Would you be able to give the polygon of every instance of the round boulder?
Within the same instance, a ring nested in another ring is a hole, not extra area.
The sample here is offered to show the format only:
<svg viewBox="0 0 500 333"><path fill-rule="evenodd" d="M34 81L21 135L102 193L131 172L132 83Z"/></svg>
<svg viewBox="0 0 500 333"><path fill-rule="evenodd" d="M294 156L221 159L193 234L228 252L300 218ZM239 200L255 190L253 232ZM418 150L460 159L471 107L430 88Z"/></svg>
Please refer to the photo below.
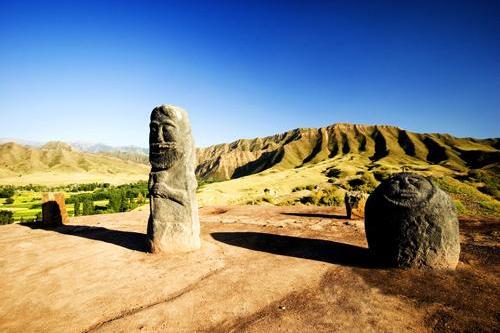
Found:
<svg viewBox="0 0 500 333"><path fill-rule="evenodd" d="M458 221L454 206L449 196L427 178L416 174L408 173L399 173L381 183L368 198L365 208L365 229L369 248L375 258L386 265L398 267L421 267L449 269L455 269L459 259L460 249Z"/></svg>

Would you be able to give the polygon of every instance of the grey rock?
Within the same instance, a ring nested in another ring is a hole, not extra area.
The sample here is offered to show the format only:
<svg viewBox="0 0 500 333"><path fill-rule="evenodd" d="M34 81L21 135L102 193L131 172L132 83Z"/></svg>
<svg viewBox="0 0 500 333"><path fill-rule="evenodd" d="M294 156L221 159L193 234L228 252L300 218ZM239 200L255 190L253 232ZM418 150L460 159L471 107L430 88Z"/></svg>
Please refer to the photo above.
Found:
<svg viewBox="0 0 500 333"><path fill-rule="evenodd" d="M390 266L403 267L421 267L451 269L455 269L459 259L460 249L458 220L453 203L447 194L441 190L427 178L416 174L408 173L398 173L380 184L368 198L365 209L365 228L369 249L378 260Z"/></svg>
<svg viewBox="0 0 500 333"><path fill-rule="evenodd" d="M192 251L200 248L200 229L196 196L197 183L194 172L196 164L195 147L187 112L180 108L169 105L162 105L153 109L151 114L150 133L149 141L150 145L149 157L152 168L149 179L150 207L150 214L147 233L151 244L151 253L175 253Z"/></svg>

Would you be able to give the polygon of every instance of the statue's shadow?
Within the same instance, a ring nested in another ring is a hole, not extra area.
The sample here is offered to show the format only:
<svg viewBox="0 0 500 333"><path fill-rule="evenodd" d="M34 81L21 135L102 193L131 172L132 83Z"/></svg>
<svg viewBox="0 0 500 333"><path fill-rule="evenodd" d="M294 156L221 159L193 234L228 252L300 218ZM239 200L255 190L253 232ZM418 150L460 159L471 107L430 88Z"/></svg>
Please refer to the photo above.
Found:
<svg viewBox="0 0 500 333"><path fill-rule="evenodd" d="M22 225L35 229L41 229L56 232L61 234L75 236L109 243L123 247L131 250L143 252L149 252L149 245L146 234L136 232L128 231L113 230L102 227L89 226L83 225L65 225L54 227L41 227L35 223L23 223Z"/></svg>
<svg viewBox="0 0 500 333"><path fill-rule="evenodd" d="M328 214L320 213L301 213L289 212L280 213L283 215L291 216L306 217L317 218L336 219L345 219L349 218L345 215Z"/></svg>
<svg viewBox="0 0 500 333"><path fill-rule="evenodd" d="M313 260L354 267L371 268L381 268L380 264L375 261L367 248L333 241L298 237L265 233L255 232L215 232L210 235L216 240L227 244L252 250L293 257Z"/></svg>

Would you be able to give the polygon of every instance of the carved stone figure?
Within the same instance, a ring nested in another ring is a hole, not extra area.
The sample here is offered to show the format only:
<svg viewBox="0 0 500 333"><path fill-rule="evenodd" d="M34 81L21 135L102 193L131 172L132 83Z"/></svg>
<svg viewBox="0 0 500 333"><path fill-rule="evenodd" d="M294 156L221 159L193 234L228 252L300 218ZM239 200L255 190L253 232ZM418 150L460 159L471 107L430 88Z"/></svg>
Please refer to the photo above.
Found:
<svg viewBox="0 0 500 333"><path fill-rule="evenodd" d="M163 252L172 253L191 251L200 248L200 231L197 202L195 194L197 183L194 172L196 163L195 149L188 114L183 109L169 105L162 105L153 109L151 116L149 141L150 145L149 159L152 167L149 179L150 207L150 215L147 232L153 253Z"/></svg>
<svg viewBox="0 0 500 333"><path fill-rule="evenodd" d="M351 219L352 215L352 209L354 208L358 208L359 203L362 197L361 193L357 192L346 192L344 197L344 201L346 209L346 217L347 219Z"/></svg>
<svg viewBox="0 0 500 333"><path fill-rule="evenodd" d="M458 263L460 250L459 233L459 226L454 206L448 195L434 185L429 179L419 175L410 173L398 173L380 184L370 196L367 201L365 209L365 228L369 248L378 260L391 266L404 267L422 267L454 269Z"/></svg>
<svg viewBox="0 0 500 333"><path fill-rule="evenodd" d="M42 194L42 224L45 226L59 226L67 223L69 220L65 205L65 199L63 193L58 193L46 192Z"/></svg>

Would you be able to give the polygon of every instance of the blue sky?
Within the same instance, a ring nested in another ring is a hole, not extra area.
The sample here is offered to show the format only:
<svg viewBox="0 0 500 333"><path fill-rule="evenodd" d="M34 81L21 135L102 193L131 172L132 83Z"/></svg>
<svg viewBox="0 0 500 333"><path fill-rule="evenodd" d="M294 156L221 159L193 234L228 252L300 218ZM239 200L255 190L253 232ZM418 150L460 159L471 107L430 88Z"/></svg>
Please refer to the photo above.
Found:
<svg viewBox="0 0 500 333"><path fill-rule="evenodd" d="M37 1L0 1L0 136L43 141L50 140L102 142L106 144L147 146L149 114L154 106L165 103L179 105L188 110L197 144L202 146L244 138L269 135L299 127L318 127L340 122L396 125L416 132L447 132L457 136L500 137L500 1L493 1L208 1Z"/></svg>

